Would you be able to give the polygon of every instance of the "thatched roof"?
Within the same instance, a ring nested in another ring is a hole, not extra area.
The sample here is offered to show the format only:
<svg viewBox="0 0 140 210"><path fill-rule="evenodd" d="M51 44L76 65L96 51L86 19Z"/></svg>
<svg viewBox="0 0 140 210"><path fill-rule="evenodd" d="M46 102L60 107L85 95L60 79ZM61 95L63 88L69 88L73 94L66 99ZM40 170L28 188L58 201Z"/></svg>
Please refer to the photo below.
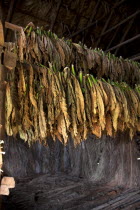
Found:
<svg viewBox="0 0 140 210"><path fill-rule="evenodd" d="M92 46L93 48L98 47L104 50L109 49L121 43L134 37L140 33L139 26L140 9L140 5L139 1L135 0L122 0L118 1L104 0L93 1L87 0L79 0L73 1L69 0L65 1L59 0L36 0L14 1L5 0L3 6L3 15L6 21L11 22L18 25L25 26L30 22L32 22L36 25L40 26L44 26L47 30L49 29L56 33L60 37L72 38L72 41L76 43L80 41L87 45L88 47ZM137 38L130 43L117 48L111 51L111 52L116 54L118 56L123 56L124 58L131 57L139 57L139 39Z"/></svg>
<svg viewBox="0 0 140 210"><path fill-rule="evenodd" d="M61 141L66 144L70 135L73 137L75 144L79 143L84 139L86 139L88 134L92 133L99 137L105 134L111 136L115 136L118 131L127 131L132 139L136 131L140 131L140 72L140 68L139 63L132 62L128 60L119 59L110 54L105 54L100 50L89 49L85 46L73 43L68 40L60 39L49 31L47 32L39 28L33 28L33 26L27 26L24 33L19 35L17 43L13 50L17 53L18 61L16 68L9 73L9 82L6 91L6 130L8 135L20 135L20 137L30 143L39 139L42 140L51 135L53 139L57 138ZM126 82L130 84L129 86Z"/></svg>

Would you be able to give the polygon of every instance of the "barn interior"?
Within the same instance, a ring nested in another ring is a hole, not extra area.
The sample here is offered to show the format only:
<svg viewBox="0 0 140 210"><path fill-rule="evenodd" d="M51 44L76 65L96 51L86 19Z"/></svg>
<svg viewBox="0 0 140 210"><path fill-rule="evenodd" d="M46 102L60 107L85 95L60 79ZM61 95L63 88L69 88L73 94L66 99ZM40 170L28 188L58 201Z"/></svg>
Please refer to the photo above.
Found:
<svg viewBox="0 0 140 210"><path fill-rule="evenodd" d="M1 75L1 82L7 81L1 85L0 120L0 136L4 140L3 149L5 153L3 157L2 176L14 177L16 184L8 196L1 196L1 208L7 210L27 209L44 210L51 209L55 210L66 209L72 210L109 209L140 209L140 93L140 29L139 25L140 19L140 2L135 0L101 0L38 0L2 0L0 4L0 18L2 25L0 29L1 41L3 35L4 45L0 44L1 61L0 65ZM47 41L45 42L43 37L47 37ZM92 91L97 94L92 96ZM38 125L34 124L38 119ZM56 101L60 101L59 106Z"/></svg>

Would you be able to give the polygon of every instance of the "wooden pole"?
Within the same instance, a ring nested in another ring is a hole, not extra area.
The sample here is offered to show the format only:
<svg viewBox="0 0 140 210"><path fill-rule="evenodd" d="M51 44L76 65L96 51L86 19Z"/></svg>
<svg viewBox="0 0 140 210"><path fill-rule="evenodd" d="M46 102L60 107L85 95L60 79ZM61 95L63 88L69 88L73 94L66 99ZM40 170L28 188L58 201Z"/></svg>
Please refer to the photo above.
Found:
<svg viewBox="0 0 140 210"><path fill-rule="evenodd" d="M121 39L120 43L122 43L125 39L134 21L134 18L133 18L125 31L125 32L122 38ZM115 54L116 56L118 52L120 48L120 47L118 47L115 52Z"/></svg>
<svg viewBox="0 0 140 210"><path fill-rule="evenodd" d="M105 51L106 52L111 51L126 44L131 42L139 38L140 38L140 34L136 35L136 36L121 43Z"/></svg>
<svg viewBox="0 0 140 210"><path fill-rule="evenodd" d="M138 53L134 55L128 58L128 59L132 59L140 56L140 53Z"/></svg>
<svg viewBox="0 0 140 210"><path fill-rule="evenodd" d="M140 10L136 11L136 12L125 19L111 28L106 31L102 34L99 36L101 37L106 34L110 32L119 26L131 19L140 13Z"/></svg>
<svg viewBox="0 0 140 210"><path fill-rule="evenodd" d="M99 19L97 20L85 27L72 34L72 35L68 37L70 39L74 37L80 33L86 30L92 26L96 25L96 24L104 18L105 18L105 15L104 15Z"/></svg>
<svg viewBox="0 0 140 210"><path fill-rule="evenodd" d="M7 22L5 22L5 28L6 28L16 31L22 32L23 28L20 26Z"/></svg>
<svg viewBox="0 0 140 210"><path fill-rule="evenodd" d="M101 32L101 34L98 39L96 44L97 48L101 40L102 36L102 34L106 31L106 27L107 28L110 21L114 12L114 9L124 2L125 1L127 0L123 0L119 2L118 2L114 5L108 18Z"/></svg>
<svg viewBox="0 0 140 210"><path fill-rule="evenodd" d="M115 32L114 35L113 35L111 40L106 48L106 50L108 50L113 42L118 32L120 27L118 27Z"/></svg>
<svg viewBox="0 0 140 210"><path fill-rule="evenodd" d="M1 180L0 187L0 208L1 210L2 199L1 195L9 195L9 188L14 188L15 186L15 182L13 177L3 177L3 179L1 176L3 161L2 155L5 154L3 150L2 149L2 145L1 143L4 143L5 137L5 103L6 85L7 84L6 79L7 69L13 69L16 65L16 56L14 53L6 51L5 53L4 48L4 44L5 46L4 39L4 34L3 27L1 19L0 22L0 60L0 182ZM7 68L5 67L6 65L7 67ZM1 179L2 178L2 181Z"/></svg>
<svg viewBox="0 0 140 210"><path fill-rule="evenodd" d="M2 83L4 79L4 67L1 62L2 60L2 55L4 43L4 34L2 22L0 19L0 141L3 140L4 136L4 115L3 117L4 111L4 98L5 92L2 86L4 85ZM0 146L0 183L1 181L1 171L3 162L2 157L2 149ZM2 198L0 194L0 210L1 208L2 202Z"/></svg>
<svg viewBox="0 0 140 210"><path fill-rule="evenodd" d="M63 0L59 0L56 10L55 16L53 21L51 25L51 31L53 31L54 26L59 12L62 1Z"/></svg>
<svg viewBox="0 0 140 210"><path fill-rule="evenodd" d="M140 56L136 57L135 57L130 60L132 60L137 61L135 60L140 60Z"/></svg>
<svg viewBox="0 0 140 210"><path fill-rule="evenodd" d="M13 14L15 4L16 0L11 0L9 9L8 14L6 20L7 22L11 22L11 21ZM6 28L5 33L5 40L7 37L7 31L8 31Z"/></svg>
<svg viewBox="0 0 140 210"><path fill-rule="evenodd" d="M74 33L70 36L67 38L71 38L86 30L92 26L96 25L96 24L105 18L106 14L105 13L102 17L92 23L88 24L89 25L81 29ZM127 0L122 0L121 2L117 2L119 3L114 6L116 7L120 5L125 1ZM114 10L114 7L113 8Z"/></svg>
<svg viewBox="0 0 140 210"><path fill-rule="evenodd" d="M100 4L101 0L98 0L95 6L92 14L88 23L89 24L91 24L92 23L97 12L97 10ZM85 41L88 33L88 29L85 33L84 38Z"/></svg>

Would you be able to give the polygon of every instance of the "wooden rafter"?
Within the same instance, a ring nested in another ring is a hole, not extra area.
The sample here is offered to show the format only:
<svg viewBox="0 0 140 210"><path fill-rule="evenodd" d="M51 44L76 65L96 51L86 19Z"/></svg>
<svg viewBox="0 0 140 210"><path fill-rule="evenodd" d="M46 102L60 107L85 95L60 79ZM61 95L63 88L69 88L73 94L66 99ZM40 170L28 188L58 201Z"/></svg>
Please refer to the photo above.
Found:
<svg viewBox="0 0 140 210"><path fill-rule="evenodd" d="M10 22L13 15L14 7L14 6L16 2L16 0L11 0L10 3L10 5L8 13L6 20L8 22Z"/></svg>
<svg viewBox="0 0 140 210"><path fill-rule="evenodd" d="M118 32L120 27L118 27L113 35L111 40L106 48L106 50L108 50L113 42Z"/></svg>
<svg viewBox="0 0 140 210"><path fill-rule="evenodd" d="M120 47L133 41L139 38L140 38L140 34L139 34L135 36L130 39L127 40L109 49L104 52L106 52L111 51L118 48L119 47Z"/></svg>
<svg viewBox="0 0 140 210"><path fill-rule="evenodd" d="M6 28L16 31L22 32L23 28L20 26L7 22L5 22L5 28Z"/></svg>
<svg viewBox="0 0 140 210"><path fill-rule="evenodd" d="M121 25L125 23L129 20L133 18L140 13L140 10L137 11L133 14L128 17L119 23L109 29L99 36L102 37L104 35L105 35L115 29Z"/></svg>
<svg viewBox="0 0 140 210"><path fill-rule="evenodd" d="M112 17L114 11L112 10L103 28L101 34L102 35L105 31L108 26L109 23ZM100 36L97 41L96 44L97 48L100 42L102 37Z"/></svg>
<svg viewBox="0 0 140 210"><path fill-rule="evenodd" d="M0 46L4 46L4 34L2 21L0 19Z"/></svg>
<svg viewBox="0 0 140 210"><path fill-rule="evenodd" d="M91 24L92 23L94 19L98 8L100 4L101 0L98 0L95 6L92 14L88 23L89 24ZM84 37L85 41L88 33L88 29L85 33Z"/></svg>
<svg viewBox="0 0 140 210"><path fill-rule="evenodd" d="M140 56L140 53L138 53L134 55L130 57L128 58L131 59L132 59Z"/></svg>
<svg viewBox="0 0 140 210"><path fill-rule="evenodd" d="M14 6L16 2L16 0L11 0L10 3L10 8L9 6L8 14L6 20L7 22L11 22L11 21L13 14L14 10ZM5 31L5 37L7 37L7 28Z"/></svg>
<svg viewBox="0 0 140 210"><path fill-rule="evenodd" d="M132 60L137 61L135 60L140 60L140 56L136 57L135 57L130 60Z"/></svg>
<svg viewBox="0 0 140 210"><path fill-rule="evenodd" d="M99 22L104 19L107 14L104 14L102 17L92 23L89 24L85 27L81 29L74 33L70 36L67 38L72 38L79 34L80 33L81 33L89 28L93 26ZM116 7L120 5L125 1L127 0L122 0L122 1L117 3L115 6Z"/></svg>
<svg viewBox="0 0 140 210"><path fill-rule="evenodd" d="M124 34L120 41L121 44L125 39L128 33L131 28L132 25L134 21L135 16L131 21L129 25L127 27L127 29L126 29ZM118 51L119 51L120 47L118 47L115 52L114 54L117 55Z"/></svg>
<svg viewBox="0 0 140 210"><path fill-rule="evenodd" d="M108 18L107 21L106 21L104 26L101 32L101 35L105 32L107 27L108 27L110 21L114 12L114 9L121 5L121 4L125 1L127 0L124 0L120 1L118 4L118 2L114 5ZM97 41L96 44L97 48L101 40L102 36L100 36Z"/></svg>
<svg viewBox="0 0 140 210"><path fill-rule="evenodd" d="M74 33L70 36L67 38L72 38L86 30L92 26L96 25L96 24L104 18L105 18L106 15L103 15L102 17L92 23L85 27L81 29Z"/></svg>
<svg viewBox="0 0 140 210"><path fill-rule="evenodd" d="M56 10L54 19L51 25L51 31L52 31L56 21L60 8L62 1L63 0L59 0Z"/></svg>

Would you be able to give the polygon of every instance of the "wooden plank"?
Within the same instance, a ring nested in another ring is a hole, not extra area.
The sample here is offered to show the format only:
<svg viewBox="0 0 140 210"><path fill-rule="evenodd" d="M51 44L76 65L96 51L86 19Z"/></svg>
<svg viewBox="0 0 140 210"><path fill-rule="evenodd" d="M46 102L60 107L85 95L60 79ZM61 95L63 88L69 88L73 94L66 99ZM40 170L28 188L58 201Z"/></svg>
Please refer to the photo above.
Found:
<svg viewBox="0 0 140 210"><path fill-rule="evenodd" d="M5 28L7 28L15 31L22 32L23 28L20 26L7 22L5 22Z"/></svg>
<svg viewBox="0 0 140 210"><path fill-rule="evenodd" d="M0 19L0 46L4 46L4 34L2 22Z"/></svg>

